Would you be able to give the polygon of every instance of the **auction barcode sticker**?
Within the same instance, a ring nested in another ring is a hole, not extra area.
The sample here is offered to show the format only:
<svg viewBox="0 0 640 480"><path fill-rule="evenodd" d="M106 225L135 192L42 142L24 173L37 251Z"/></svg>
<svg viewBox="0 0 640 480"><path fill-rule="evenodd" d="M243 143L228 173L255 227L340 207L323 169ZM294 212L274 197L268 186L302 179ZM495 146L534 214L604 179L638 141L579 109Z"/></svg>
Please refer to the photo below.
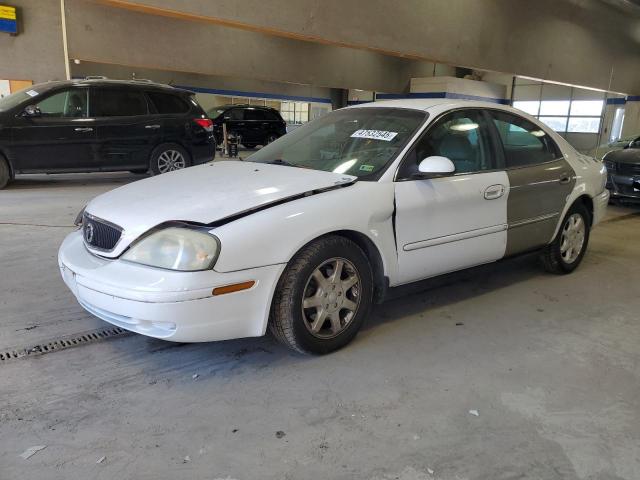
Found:
<svg viewBox="0 0 640 480"><path fill-rule="evenodd" d="M371 130L361 129L354 132L351 136L353 138L362 138L380 140L387 141L391 141L399 132L395 132L376 130Z"/></svg>

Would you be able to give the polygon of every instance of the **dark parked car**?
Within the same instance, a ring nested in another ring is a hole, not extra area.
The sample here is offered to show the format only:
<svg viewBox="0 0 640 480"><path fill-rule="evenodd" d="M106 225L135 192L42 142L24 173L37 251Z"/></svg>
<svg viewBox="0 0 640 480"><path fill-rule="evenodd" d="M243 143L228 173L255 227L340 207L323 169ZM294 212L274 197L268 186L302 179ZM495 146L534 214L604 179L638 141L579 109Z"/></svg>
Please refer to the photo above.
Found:
<svg viewBox="0 0 640 480"><path fill-rule="evenodd" d="M640 201L640 137L634 141L630 142L624 149L612 151L606 154L603 160L608 172L607 183L607 188L611 191L611 200L636 201Z"/></svg>
<svg viewBox="0 0 640 480"><path fill-rule="evenodd" d="M127 81L98 79L50 82L33 86L0 99L0 189L17 173L58 173L126 170L159 174L212 160L215 152L212 122L195 100L192 92L146 81L135 80Z"/></svg>
<svg viewBox="0 0 640 480"><path fill-rule="evenodd" d="M227 124L227 132L234 134L239 137L239 143L248 148L254 148L258 145L265 145L275 140L286 133L286 123L282 118L277 110L272 108L248 105L226 105L211 109L208 113L214 124L214 132L217 143L221 145L223 137L223 123Z"/></svg>

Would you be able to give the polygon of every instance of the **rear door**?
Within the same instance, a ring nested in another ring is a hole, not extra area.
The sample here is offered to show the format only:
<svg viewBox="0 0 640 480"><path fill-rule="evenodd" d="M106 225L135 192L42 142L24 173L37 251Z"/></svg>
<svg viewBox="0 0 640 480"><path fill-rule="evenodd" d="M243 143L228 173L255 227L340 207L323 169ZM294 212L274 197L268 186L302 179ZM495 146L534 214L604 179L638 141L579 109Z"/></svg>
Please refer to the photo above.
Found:
<svg viewBox="0 0 640 480"><path fill-rule="evenodd" d="M445 114L434 122L415 144L401 164L395 185L396 203L396 229L400 283L405 283L497 260L504 256L506 241L507 199L508 184L507 177L499 163L500 159L488 119L478 109L464 109ZM455 172L449 175L427 179L417 179L411 176L418 171L418 163L430 156L445 156L455 164Z"/></svg>
<svg viewBox="0 0 640 480"><path fill-rule="evenodd" d="M95 119L98 146L97 150L98 154L97 167L103 170L125 170L143 168L148 167L151 150L158 142L162 134L162 121L156 115L150 115L146 97L140 89L134 88L105 86L107 87L91 87L90 110Z"/></svg>
<svg viewBox="0 0 640 480"><path fill-rule="evenodd" d="M264 144L266 138L269 131L270 124L263 109L255 108L248 108L244 110L245 129L245 133L243 137L243 143L260 144Z"/></svg>
<svg viewBox="0 0 640 480"><path fill-rule="evenodd" d="M537 248L550 242L557 226L567 198L574 188L576 180L575 173L569 164L563 157L560 150L548 134L538 126L519 115L497 110L487 111L495 128L497 139L503 148L505 165L510 188L507 212L508 229L506 255L512 255Z"/></svg>
<svg viewBox="0 0 640 480"><path fill-rule="evenodd" d="M14 119L11 133L12 143L10 153L15 169L24 172L47 171L82 170L90 168L94 162L94 152L96 133L93 119L88 116L88 87L72 87L46 94L41 98L35 95L33 104L40 110L40 115L32 117L19 116Z"/></svg>

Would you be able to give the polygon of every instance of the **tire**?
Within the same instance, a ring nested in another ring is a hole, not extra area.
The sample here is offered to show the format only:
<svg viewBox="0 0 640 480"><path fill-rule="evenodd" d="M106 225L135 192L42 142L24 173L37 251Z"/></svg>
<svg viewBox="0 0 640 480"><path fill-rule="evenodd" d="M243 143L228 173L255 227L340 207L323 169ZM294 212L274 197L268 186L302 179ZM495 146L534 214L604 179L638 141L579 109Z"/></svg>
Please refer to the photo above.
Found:
<svg viewBox="0 0 640 480"><path fill-rule="evenodd" d="M266 137L265 142L263 145L265 146L273 142L279 138L279 136L275 134L270 134Z"/></svg>
<svg viewBox="0 0 640 480"><path fill-rule="evenodd" d="M269 329L278 341L301 353L310 354L325 354L340 349L352 341L361 327L370 310L373 292L373 276L371 267L367 257L360 247L348 239L338 236L325 236L314 241L303 248L289 263L279 281L275 291L270 314ZM334 281L337 264L341 261L340 275L339 280ZM320 274L324 279L322 286L318 279ZM317 318L322 314L322 320Z"/></svg>
<svg viewBox="0 0 640 480"><path fill-rule="evenodd" d="M157 175L189 167L191 164L191 160L187 151L180 145L173 143L168 143L160 145L153 150L150 159L150 170L153 175Z"/></svg>
<svg viewBox="0 0 640 480"><path fill-rule="evenodd" d="M11 178L11 174L8 163L0 155L0 189L5 188L8 184Z"/></svg>
<svg viewBox="0 0 640 480"><path fill-rule="evenodd" d="M587 249L590 231L591 219L589 212L582 203L576 202L572 206L563 219L559 230L554 241L545 248L540 256L541 261L546 271L556 274L567 274L573 272L581 262ZM574 251L579 248L578 252Z"/></svg>
<svg viewBox="0 0 640 480"><path fill-rule="evenodd" d="M249 143L244 143L242 144L245 148L249 149L253 149L256 148L257 144Z"/></svg>

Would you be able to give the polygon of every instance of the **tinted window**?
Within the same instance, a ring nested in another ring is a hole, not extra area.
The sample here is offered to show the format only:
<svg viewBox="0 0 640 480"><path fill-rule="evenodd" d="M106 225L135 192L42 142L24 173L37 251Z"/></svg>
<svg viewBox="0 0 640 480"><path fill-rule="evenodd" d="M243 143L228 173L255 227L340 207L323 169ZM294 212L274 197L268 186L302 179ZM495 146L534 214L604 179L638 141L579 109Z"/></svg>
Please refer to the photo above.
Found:
<svg viewBox="0 0 640 480"><path fill-rule="evenodd" d="M93 89L91 97L91 115L97 117L129 116L146 115L148 112L146 100L144 96L141 92L135 90L117 89Z"/></svg>
<svg viewBox="0 0 640 480"><path fill-rule="evenodd" d="M504 149L506 167L510 168L538 164L553 160L559 157L559 151L553 141L545 131L531 122L519 116L503 112L491 111L490 115L492 116L502 142Z"/></svg>
<svg viewBox="0 0 640 480"><path fill-rule="evenodd" d="M40 109L42 117L57 118L83 118L87 116L87 89L70 89L52 95L37 103L36 107Z"/></svg>
<svg viewBox="0 0 640 480"><path fill-rule="evenodd" d="M244 116L245 120L265 120L266 118L263 111L262 110L254 109L248 109L244 111Z"/></svg>
<svg viewBox="0 0 640 480"><path fill-rule="evenodd" d="M243 111L240 109L233 109L226 112L225 111L224 117L225 119L236 120L244 120Z"/></svg>
<svg viewBox="0 0 640 480"><path fill-rule="evenodd" d="M272 121L282 121L278 114L275 112L270 110L267 110L263 111L267 120Z"/></svg>
<svg viewBox="0 0 640 480"><path fill-rule="evenodd" d="M446 115L427 130L408 155L403 164L399 176L406 179L418 171L418 166L421 161L430 156L441 156L449 158L455 165L455 173L468 173L489 170L495 168L489 137L489 130L484 117L480 111L470 110L466 111L457 111Z"/></svg>
<svg viewBox="0 0 640 480"><path fill-rule="evenodd" d="M158 114L177 114L189 112L189 105L176 95L158 92L147 92L147 93Z"/></svg>

